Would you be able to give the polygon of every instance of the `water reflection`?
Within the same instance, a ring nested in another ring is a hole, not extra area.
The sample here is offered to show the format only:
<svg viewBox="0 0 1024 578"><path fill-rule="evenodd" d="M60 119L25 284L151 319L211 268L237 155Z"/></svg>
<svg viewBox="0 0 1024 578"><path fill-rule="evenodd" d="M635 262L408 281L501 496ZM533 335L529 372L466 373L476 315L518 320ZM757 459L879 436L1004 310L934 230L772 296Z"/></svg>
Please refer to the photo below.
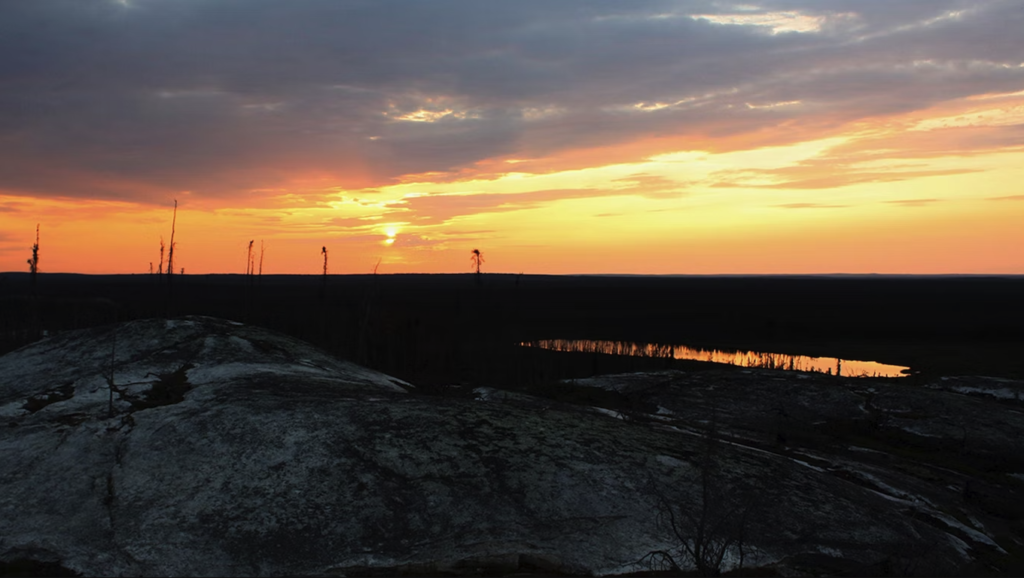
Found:
<svg viewBox="0 0 1024 578"><path fill-rule="evenodd" d="M659 358L669 358L706 361L748 367L822 373L852 377L904 377L910 368L868 361L849 360L827 357L817 357L748 351L728 351L692 348L687 346L619 341L585 340L567 340L556 339L526 342L521 345L566 352L581 352Z"/></svg>

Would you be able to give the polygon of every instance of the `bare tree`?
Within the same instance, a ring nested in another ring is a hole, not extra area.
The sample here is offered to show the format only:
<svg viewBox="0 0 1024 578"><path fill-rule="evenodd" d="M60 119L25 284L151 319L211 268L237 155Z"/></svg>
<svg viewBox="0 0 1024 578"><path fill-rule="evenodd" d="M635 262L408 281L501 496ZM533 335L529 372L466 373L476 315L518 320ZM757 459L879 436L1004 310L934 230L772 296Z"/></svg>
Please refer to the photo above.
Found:
<svg viewBox="0 0 1024 578"><path fill-rule="evenodd" d="M758 503L753 492L725 479L721 472L722 458L722 445L718 438L716 417L713 410L712 417L703 439L703 450L699 465L699 499L694 507L685 507L670 500L651 482L653 490L658 500L659 522L669 530L679 546L673 549L650 552L640 560L651 569L681 571L679 561L688 560L702 576L720 576L727 556L738 562L737 567L742 569L746 553L745 543L748 524Z"/></svg>
<svg viewBox="0 0 1024 578"><path fill-rule="evenodd" d="M480 282L481 266L484 262L481 251L475 248L471 252L471 258L472 265L475 269L476 277L478 283Z"/></svg>
<svg viewBox="0 0 1024 578"><path fill-rule="evenodd" d="M247 263L246 276L248 277L253 274L253 257L252 252L254 240L250 240L248 246Z"/></svg>
<svg viewBox="0 0 1024 578"><path fill-rule="evenodd" d="M164 271L164 263L165 245L162 235L160 238L160 258L158 271L158 275L162 275Z"/></svg>
<svg viewBox="0 0 1024 578"><path fill-rule="evenodd" d="M174 203L174 211L172 221L172 230L168 254L167 270L168 278L168 283L170 283L173 272L173 262L174 250L176 246L174 239L176 227L176 219L177 201L175 198Z"/></svg>
<svg viewBox="0 0 1024 578"><path fill-rule="evenodd" d="M261 238L261 247L260 254L259 269L258 276L261 282L264 253L265 249L263 240Z"/></svg>
<svg viewBox="0 0 1024 578"><path fill-rule="evenodd" d="M36 287L39 258L39 224L37 224L36 231L36 238L35 243L32 247L32 257L26 261L30 268L30 275L31 293L34 297L36 293Z"/></svg>
<svg viewBox="0 0 1024 578"><path fill-rule="evenodd" d="M324 247L323 245L321 253L323 256L323 271L321 289L321 299L325 297L326 291L326 286L328 270L328 252L325 245Z"/></svg>

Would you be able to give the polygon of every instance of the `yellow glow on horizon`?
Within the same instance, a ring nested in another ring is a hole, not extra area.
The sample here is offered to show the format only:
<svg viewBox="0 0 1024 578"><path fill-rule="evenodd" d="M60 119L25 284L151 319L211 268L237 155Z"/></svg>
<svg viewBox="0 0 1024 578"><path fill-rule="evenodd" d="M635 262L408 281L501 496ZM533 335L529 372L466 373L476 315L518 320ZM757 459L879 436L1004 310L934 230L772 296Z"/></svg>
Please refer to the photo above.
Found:
<svg viewBox="0 0 1024 578"><path fill-rule="evenodd" d="M268 249L263 273L317 273L322 266L321 246L331 249L332 273L366 273L386 254L387 272L466 272L466 251L477 246L488 255L488 270L535 273L1024 273L1024 145L1007 138L1006 127L1024 122L1024 93L1013 92L944 102L928 110L865 121L824 137L797 138L780 129L763 145L741 140L637 143L541 158L527 150L490 160L463 172L408 175L396 182L345 189L320 173L295 174L292 187L265 188L241 209L229 199L198 199L180 192L175 261L189 273L228 273L244 271L248 240L264 240ZM41 272L146 273L150 262L157 264L160 237L170 242L171 202L154 205L74 199L35 199L0 190L0 271L23 271L37 222L41 225ZM422 108L437 114L458 108L436 99ZM580 167L579 159L593 153L594 161Z"/></svg>

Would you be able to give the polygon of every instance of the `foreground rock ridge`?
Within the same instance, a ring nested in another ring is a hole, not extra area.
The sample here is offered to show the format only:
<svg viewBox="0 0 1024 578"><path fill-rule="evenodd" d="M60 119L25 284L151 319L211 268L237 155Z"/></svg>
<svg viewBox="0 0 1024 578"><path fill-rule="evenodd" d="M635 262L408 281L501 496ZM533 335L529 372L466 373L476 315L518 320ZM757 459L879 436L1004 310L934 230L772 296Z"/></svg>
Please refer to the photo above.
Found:
<svg viewBox="0 0 1024 578"><path fill-rule="evenodd" d="M307 344L270 331L219 319L189 317L175 320L153 319L60 334L0 357L0 564L94 575L165 575L620 574L656 569L716 571L757 567L767 575L1013 573L1020 557L1024 511L1022 383L963 377L916 385L759 370L720 370L617 375L510 391L479 387L473 394L427 395L403 381L332 357ZM689 554L700 535L708 559Z"/></svg>

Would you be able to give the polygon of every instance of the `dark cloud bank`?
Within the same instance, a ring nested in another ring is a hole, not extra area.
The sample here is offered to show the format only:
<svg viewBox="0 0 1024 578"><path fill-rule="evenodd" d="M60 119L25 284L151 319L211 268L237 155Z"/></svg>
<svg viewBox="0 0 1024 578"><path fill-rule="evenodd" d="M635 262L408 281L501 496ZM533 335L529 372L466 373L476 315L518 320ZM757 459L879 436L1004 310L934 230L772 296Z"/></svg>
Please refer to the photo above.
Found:
<svg viewBox="0 0 1024 578"><path fill-rule="evenodd" d="M125 199L160 203L182 189L205 197L232 196L318 179L353 186L384 183L403 174L457 170L498 154L533 159L568 149L668 135L718 138L773 127L795 117L825 127L871 116L917 109L939 101L978 93L1024 89L1024 10L1017 1L877 0L782 0L759 2L753 12L724 2L517 1L511 2L345 0L8 0L0 3L0 180L0 190L25 195ZM760 16L779 11L818 21L815 29L799 32L723 24L714 15ZM750 108L798 99L802 106Z"/></svg>

